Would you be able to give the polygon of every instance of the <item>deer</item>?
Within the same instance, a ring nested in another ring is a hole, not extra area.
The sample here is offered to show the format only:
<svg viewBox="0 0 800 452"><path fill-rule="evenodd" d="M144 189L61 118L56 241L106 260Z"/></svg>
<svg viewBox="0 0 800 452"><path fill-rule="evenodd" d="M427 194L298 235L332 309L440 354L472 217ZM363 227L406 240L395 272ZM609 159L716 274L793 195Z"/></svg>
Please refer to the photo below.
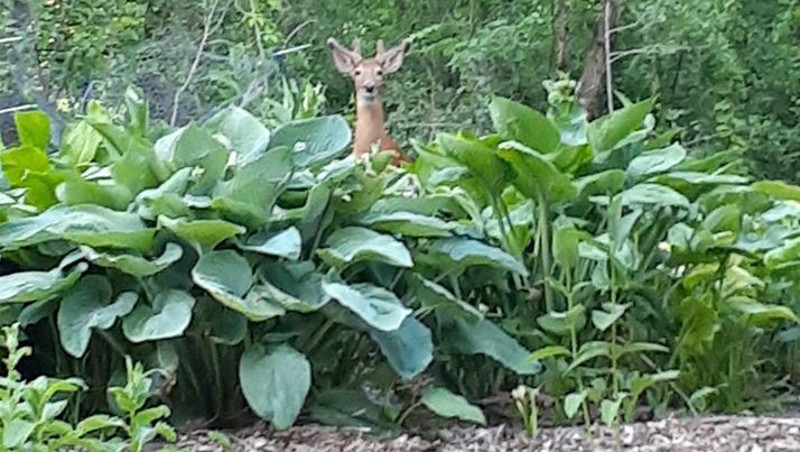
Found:
<svg viewBox="0 0 800 452"><path fill-rule="evenodd" d="M357 159L369 154L375 144L383 151L394 151L390 162L391 166L398 166L403 162L411 161L389 136L386 130L381 92L386 76L396 72L401 68L405 55L411 44L411 38L404 39L398 46L386 50L382 40L377 41L375 57L365 58L361 55L359 39L354 40L352 49L348 49L333 38L328 38L327 43L332 55L335 66L339 72L351 78L354 82L356 106L356 118L352 153Z"/></svg>

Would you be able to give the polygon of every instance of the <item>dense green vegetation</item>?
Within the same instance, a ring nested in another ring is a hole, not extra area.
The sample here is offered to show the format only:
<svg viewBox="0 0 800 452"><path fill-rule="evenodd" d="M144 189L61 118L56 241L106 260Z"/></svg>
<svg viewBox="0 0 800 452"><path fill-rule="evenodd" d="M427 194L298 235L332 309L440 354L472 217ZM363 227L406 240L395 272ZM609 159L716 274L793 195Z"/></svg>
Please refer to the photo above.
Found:
<svg viewBox="0 0 800 452"><path fill-rule="evenodd" d="M172 424L236 425L258 416L283 429L302 419L337 425L363 425L390 431L415 425L431 414L478 423L520 420L533 433L539 421L619 424L670 410L690 412L781 409L796 393L800 312L800 187L792 185L798 82L796 77L798 6L793 2L627 2L616 22L613 105L607 105L605 84L588 94L581 80L602 8L590 2L497 1L429 2L391 1L205 1L193 8L179 2L114 1L105 9L55 0L42 3L15 1L4 17L4 33L19 33L20 16L39 18L25 38L7 47L3 82L47 111L17 112L12 137L0 151L0 321L19 327L34 354L16 348L16 328L7 329L8 379L0 387L0 405L26 398L38 406L3 418L4 446L24 450L23 442L52 436L44 451L63 440L96 451L139 446L172 431L158 420L167 416ZM417 159L406 168L389 167L386 153L358 162L349 155L351 90L333 69L322 42L328 37L396 40L413 34L414 49L386 92L392 132ZM31 393L36 391L76 393L53 403Z"/></svg>

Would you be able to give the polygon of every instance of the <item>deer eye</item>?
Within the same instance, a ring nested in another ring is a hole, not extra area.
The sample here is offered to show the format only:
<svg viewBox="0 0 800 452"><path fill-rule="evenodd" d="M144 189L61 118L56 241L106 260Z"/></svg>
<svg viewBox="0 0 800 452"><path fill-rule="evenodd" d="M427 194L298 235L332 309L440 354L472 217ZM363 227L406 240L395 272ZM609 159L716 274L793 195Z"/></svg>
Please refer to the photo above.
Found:
<svg viewBox="0 0 800 452"><path fill-rule="evenodd" d="M377 73L378 76L382 76L383 75L383 71L382 70L378 70Z"/></svg>
<svg viewBox="0 0 800 452"><path fill-rule="evenodd" d="M360 76L362 73L362 71L360 70L356 70L355 73L356 76Z"/></svg>

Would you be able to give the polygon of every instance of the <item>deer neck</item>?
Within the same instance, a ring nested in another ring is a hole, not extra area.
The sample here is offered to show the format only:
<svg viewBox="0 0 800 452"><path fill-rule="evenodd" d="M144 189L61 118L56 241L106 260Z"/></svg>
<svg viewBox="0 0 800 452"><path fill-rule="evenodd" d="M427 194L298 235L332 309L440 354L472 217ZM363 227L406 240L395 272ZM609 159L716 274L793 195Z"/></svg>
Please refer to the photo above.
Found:
<svg viewBox="0 0 800 452"><path fill-rule="evenodd" d="M382 145L386 135L384 115L381 98L377 97L367 102L357 98L356 122L355 126L354 151L358 155L369 152L373 144L378 143Z"/></svg>

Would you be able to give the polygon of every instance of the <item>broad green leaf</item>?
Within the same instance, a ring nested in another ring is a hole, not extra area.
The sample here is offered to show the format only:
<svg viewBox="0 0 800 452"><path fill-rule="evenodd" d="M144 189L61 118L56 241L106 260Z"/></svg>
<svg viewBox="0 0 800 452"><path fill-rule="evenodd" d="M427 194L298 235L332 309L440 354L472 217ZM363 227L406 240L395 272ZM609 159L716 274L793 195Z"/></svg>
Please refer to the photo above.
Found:
<svg viewBox="0 0 800 452"><path fill-rule="evenodd" d="M173 219L162 216L158 218L158 224L172 231L177 236L195 248L201 254L210 252L220 243L225 240L246 232L244 227L222 220L217 219L201 220Z"/></svg>
<svg viewBox="0 0 800 452"><path fill-rule="evenodd" d="M382 353L395 371L405 380L411 380L426 369L433 359L433 345L431 331L413 316L409 315L403 321L398 329L390 331L383 331L379 329L369 329L370 337L379 345Z"/></svg>
<svg viewBox="0 0 800 452"><path fill-rule="evenodd" d="M453 393L445 388L429 387L423 391L420 402L437 415L446 418L456 418L465 421L482 425L486 425L486 419L481 409L471 404L463 397Z"/></svg>
<svg viewBox="0 0 800 452"><path fill-rule="evenodd" d="M402 211L396 211L388 213L368 213L358 217L358 223L376 230L389 233L398 234L407 237L446 237L451 235L450 231L452 228L444 221L432 216Z"/></svg>
<svg viewBox="0 0 800 452"><path fill-rule="evenodd" d="M507 139L517 141L532 149L545 153L549 153L555 151L561 140L559 131L551 120L537 111L518 102L493 95L489 108L491 117L496 130Z"/></svg>
<svg viewBox="0 0 800 452"><path fill-rule="evenodd" d="M577 190L568 176L560 171L540 153L518 142L509 141L501 144L501 148L497 152L500 157L511 164L516 173L513 183L524 195L538 202L545 199L551 202L561 202L573 198L577 195Z"/></svg>
<svg viewBox="0 0 800 452"><path fill-rule="evenodd" d="M580 230L573 226L569 225L555 228L552 241L552 251L555 262L559 265L565 268L572 268L578 265L579 259L579 251L578 249L580 242L591 238L591 235L585 231Z"/></svg>
<svg viewBox="0 0 800 452"><path fill-rule="evenodd" d="M340 116L327 116L289 122L274 130L269 146L271 149L283 146L287 147L292 151L294 162L298 167L303 168L327 163L342 154L351 141L351 131L344 119Z"/></svg>
<svg viewBox="0 0 800 452"><path fill-rule="evenodd" d="M147 102L142 89L134 85L129 85L125 91L125 97L126 111L129 122L128 126L131 132L139 136L146 137L150 120Z"/></svg>
<svg viewBox="0 0 800 452"><path fill-rule="evenodd" d="M28 111L26 112L17 112L14 116L14 120L17 130L18 138L22 146L30 146L42 150L46 150L49 144L51 135L50 120L46 113L42 111Z"/></svg>
<svg viewBox="0 0 800 452"><path fill-rule="evenodd" d="M753 183L752 187L755 191L766 194L775 198L785 200L796 201L800 202L800 187L786 183L786 182L774 180L766 180Z"/></svg>
<svg viewBox="0 0 800 452"><path fill-rule="evenodd" d="M36 271L20 272L14 273L0 277L0 303L23 303L49 299L73 286L88 268L88 264L80 263L66 272L60 267L47 272Z"/></svg>
<svg viewBox="0 0 800 452"><path fill-rule="evenodd" d="M302 249L302 238L300 232L296 227L293 226L277 233L259 233L252 236L244 243L236 243L241 250L256 252L262 254L294 260L298 260Z"/></svg>
<svg viewBox="0 0 800 452"><path fill-rule="evenodd" d="M80 421L74 430L81 436L97 431L115 427L118 428L123 428L127 425L123 420L106 415L92 415Z"/></svg>
<svg viewBox="0 0 800 452"><path fill-rule="evenodd" d="M262 293L269 301L287 310L306 313L317 311L327 304L330 298L324 291L322 287L323 275L317 272L310 261L283 264L274 262L266 262L258 269L261 282Z"/></svg>
<svg viewBox="0 0 800 452"><path fill-rule="evenodd" d="M125 337L133 343L138 343L180 337L188 326L192 318L192 310L195 304L195 299L188 293L175 289L160 293L152 300L152 304L141 303L127 316L123 320L122 326Z"/></svg>
<svg viewBox="0 0 800 452"><path fill-rule="evenodd" d="M24 145L20 147L3 150L0 154L0 162L2 166L3 173L12 186L21 186L26 175L30 173L38 173L43 174L51 171L50 163L46 153L40 148Z"/></svg>
<svg viewBox="0 0 800 452"><path fill-rule="evenodd" d="M538 362L529 360L531 352L522 347L519 343L488 319L484 319L474 324L454 317L442 325L446 331L442 337L445 344L450 348L459 353L468 355L481 354L488 356L519 375L534 375L540 372L541 366Z"/></svg>
<svg viewBox="0 0 800 452"><path fill-rule="evenodd" d="M247 349L242 355L239 365L239 375L243 394L249 405L258 416L271 422L279 430L285 430L293 425L303 406L311 385L311 367L306 357L287 345L281 345L271 349L266 348L259 343Z"/></svg>
<svg viewBox="0 0 800 452"><path fill-rule="evenodd" d="M317 251L321 258L330 264L339 267L343 267L356 262L369 260L382 262L399 267L412 267L413 263L410 253L403 243L387 235L381 234L366 228L356 227L345 227L334 231L325 241L326 248Z"/></svg>
<svg viewBox="0 0 800 452"><path fill-rule="evenodd" d="M102 253L95 250L90 247L82 246L81 249L87 259L96 265L109 268L115 268L125 273L139 277L151 276L165 269L183 257L183 249L178 245L174 243L167 243L162 254L154 259L149 260L141 256L132 254L120 254Z"/></svg>
<svg viewBox="0 0 800 452"><path fill-rule="evenodd" d="M59 150L60 154L66 157L67 161L74 167L84 167L94 160L100 145L103 141L103 136L85 119L78 122L77 125L67 130L62 145ZM101 111L95 111L94 104L90 104L89 109L89 116L102 117L106 114Z"/></svg>
<svg viewBox="0 0 800 452"><path fill-rule="evenodd" d="M234 221L257 227L263 226L269 219L273 207L293 169L292 156L287 147L273 149L240 168L231 179L219 185L214 192L214 196L211 206L220 211L228 218Z"/></svg>
<svg viewBox="0 0 800 452"><path fill-rule="evenodd" d="M568 335L574 330L579 331L585 326L586 320L585 305L576 305L570 311L562 312L552 312L543 315L537 318L537 323L545 330L551 333L559 335Z"/></svg>
<svg viewBox="0 0 800 452"><path fill-rule="evenodd" d="M501 249L487 245L480 241L464 238L447 238L434 241L429 248L430 254L434 257L441 258L446 262L441 265L454 265L461 269L473 266L487 266L507 270L523 276L529 275L527 269L515 258Z"/></svg>
<svg viewBox="0 0 800 452"><path fill-rule="evenodd" d="M797 265L800 261L800 238L796 238L792 239L786 240L778 247L770 250L764 255L763 260L768 270L776 270Z"/></svg>
<svg viewBox="0 0 800 452"><path fill-rule="evenodd" d="M6 450L19 450L26 449L25 445L34 431L36 424L27 420L19 418L12 418L3 426L3 448Z"/></svg>
<svg viewBox="0 0 800 452"><path fill-rule="evenodd" d="M89 275L84 277L66 293L62 301L57 316L57 324L62 345L67 353L76 358L82 357L86 351L91 337L92 329L108 329L113 325L118 317L124 316L131 312L138 300L138 294L131 292L125 292L121 294L112 302L112 288L110 282L105 277L97 275Z"/></svg>
<svg viewBox="0 0 800 452"><path fill-rule="evenodd" d="M199 286L204 289L214 298L227 307L239 312L252 321L257 322L266 320L284 314L283 309L268 302L257 290L253 292L249 291L254 281L252 271L246 259L232 250L224 250L222 251L215 251L202 255L192 270L192 279Z"/></svg>
<svg viewBox="0 0 800 452"><path fill-rule="evenodd" d="M561 346L548 346L540 349L534 352L530 355L530 359L534 361L539 361L550 358L558 356L570 355L571 354L570 350L565 347Z"/></svg>
<svg viewBox="0 0 800 452"><path fill-rule="evenodd" d="M753 317L756 322L765 322L779 320L783 320L795 323L800 323L800 318L787 306L764 304L750 298L741 296L733 296L728 301L731 307L742 313Z"/></svg>
<svg viewBox="0 0 800 452"><path fill-rule="evenodd" d="M98 206L91 205L57 206L38 215L9 221L0 225L0 245L7 251L59 239L65 239L76 243L95 247L128 248L146 250L152 247L154 231L146 226L137 215L124 212L118 212Z"/></svg>
<svg viewBox="0 0 800 452"><path fill-rule="evenodd" d="M623 316L626 311L630 306L630 304L621 304L603 303L603 310L592 310L592 322L597 329L601 331L605 331L618 320Z"/></svg>
<svg viewBox="0 0 800 452"><path fill-rule="evenodd" d="M603 422L607 427L611 427L619 421L619 412L620 406L627 395L623 392L617 394L617 398L614 400L610 400L606 399L601 402L601 418Z"/></svg>
<svg viewBox="0 0 800 452"><path fill-rule="evenodd" d="M411 310L405 307L400 301L395 294L385 289L365 283L349 286L341 283L323 281L322 286L326 294L354 313L370 326L382 331L390 331L397 330L406 318L411 314Z"/></svg>
<svg viewBox="0 0 800 452"><path fill-rule="evenodd" d="M414 293L423 306L456 317L462 317L471 322L475 322L483 319L483 315L478 309L454 296L450 291L438 284L422 277L418 273L412 276L414 284Z"/></svg>
<svg viewBox="0 0 800 452"><path fill-rule="evenodd" d="M55 193L58 200L65 204L71 205L94 204L114 210L121 211L125 211L132 199L131 192L123 186L115 184L111 181L102 181L94 182L85 180L76 174L70 174L64 181L56 187Z"/></svg>
<svg viewBox="0 0 800 452"><path fill-rule="evenodd" d="M230 142L233 149L239 153L238 161L239 165L245 165L253 161L265 152L270 140L270 132L261 121L245 110L236 106L231 106L216 114L202 126L210 131L224 135Z"/></svg>
<svg viewBox="0 0 800 452"><path fill-rule="evenodd" d="M238 312L227 307L210 297L204 297L199 299L193 314L191 328L197 328L203 337L213 343L228 345L236 345L242 342L247 335L248 327L248 322L247 318Z"/></svg>
<svg viewBox="0 0 800 452"><path fill-rule="evenodd" d="M602 195L614 195L621 191L625 183L625 172L619 169L611 169L602 172L596 173L576 179L574 183L581 198L587 198L591 196Z"/></svg>
<svg viewBox="0 0 800 452"><path fill-rule="evenodd" d="M730 174L712 174L696 172L685 172L674 171L654 177L651 181L657 183L673 187L682 191L686 191L687 187L700 186L733 185L737 185L747 183L748 179L742 176Z"/></svg>
<svg viewBox="0 0 800 452"><path fill-rule="evenodd" d="M150 220L154 220L160 215L171 217L189 216L190 212L190 208L184 197L191 177L192 169L187 167L179 170L174 173L158 187L142 191L136 198L136 202L139 207L138 214L143 217Z"/></svg>
<svg viewBox="0 0 800 452"><path fill-rule="evenodd" d="M575 358L565 372L569 372L579 367L586 362L597 357L611 357L611 346L609 342L594 341L585 343L581 346L576 357Z"/></svg>
<svg viewBox="0 0 800 452"><path fill-rule="evenodd" d="M229 151L210 134L196 125L192 123L159 139L155 144L154 148L157 158L170 164L175 170L187 167L200 167L203 171L199 178L189 190L190 194L208 194L222 177L229 157Z"/></svg>
<svg viewBox="0 0 800 452"><path fill-rule="evenodd" d="M90 119L88 121L97 132L102 135L108 147L122 157L117 159L111 168L111 173L116 181L127 188L135 195L146 189L157 186L160 182L167 179L170 173L164 162L156 154L152 145L142 137L136 136L109 123Z"/></svg>
<svg viewBox="0 0 800 452"><path fill-rule="evenodd" d="M564 400L564 411L567 418L572 419L577 413L581 406L584 402L588 394L588 390L584 390L576 393L571 393L566 396Z"/></svg>
<svg viewBox="0 0 800 452"><path fill-rule="evenodd" d="M438 141L446 153L462 165L468 168L471 175L482 184L487 193L491 196L499 196L514 174L512 168L498 156L497 151L476 138L460 135L442 133L436 136Z"/></svg>
<svg viewBox="0 0 800 452"><path fill-rule="evenodd" d="M635 180L645 176L665 172L676 166L685 159L687 152L680 144L674 144L666 148L648 151L645 152L631 160L627 168L627 172L628 176Z"/></svg>
<svg viewBox="0 0 800 452"><path fill-rule="evenodd" d="M671 188L657 184L644 183L633 186L619 194L623 206L628 206L634 204L638 204L681 207L689 208L689 200L684 196Z"/></svg>
<svg viewBox="0 0 800 452"><path fill-rule="evenodd" d="M651 111L653 107L653 100L646 100L623 108L593 121L589 124L588 133L589 140L597 154L611 150L630 135L644 126L645 119Z"/></svg>

